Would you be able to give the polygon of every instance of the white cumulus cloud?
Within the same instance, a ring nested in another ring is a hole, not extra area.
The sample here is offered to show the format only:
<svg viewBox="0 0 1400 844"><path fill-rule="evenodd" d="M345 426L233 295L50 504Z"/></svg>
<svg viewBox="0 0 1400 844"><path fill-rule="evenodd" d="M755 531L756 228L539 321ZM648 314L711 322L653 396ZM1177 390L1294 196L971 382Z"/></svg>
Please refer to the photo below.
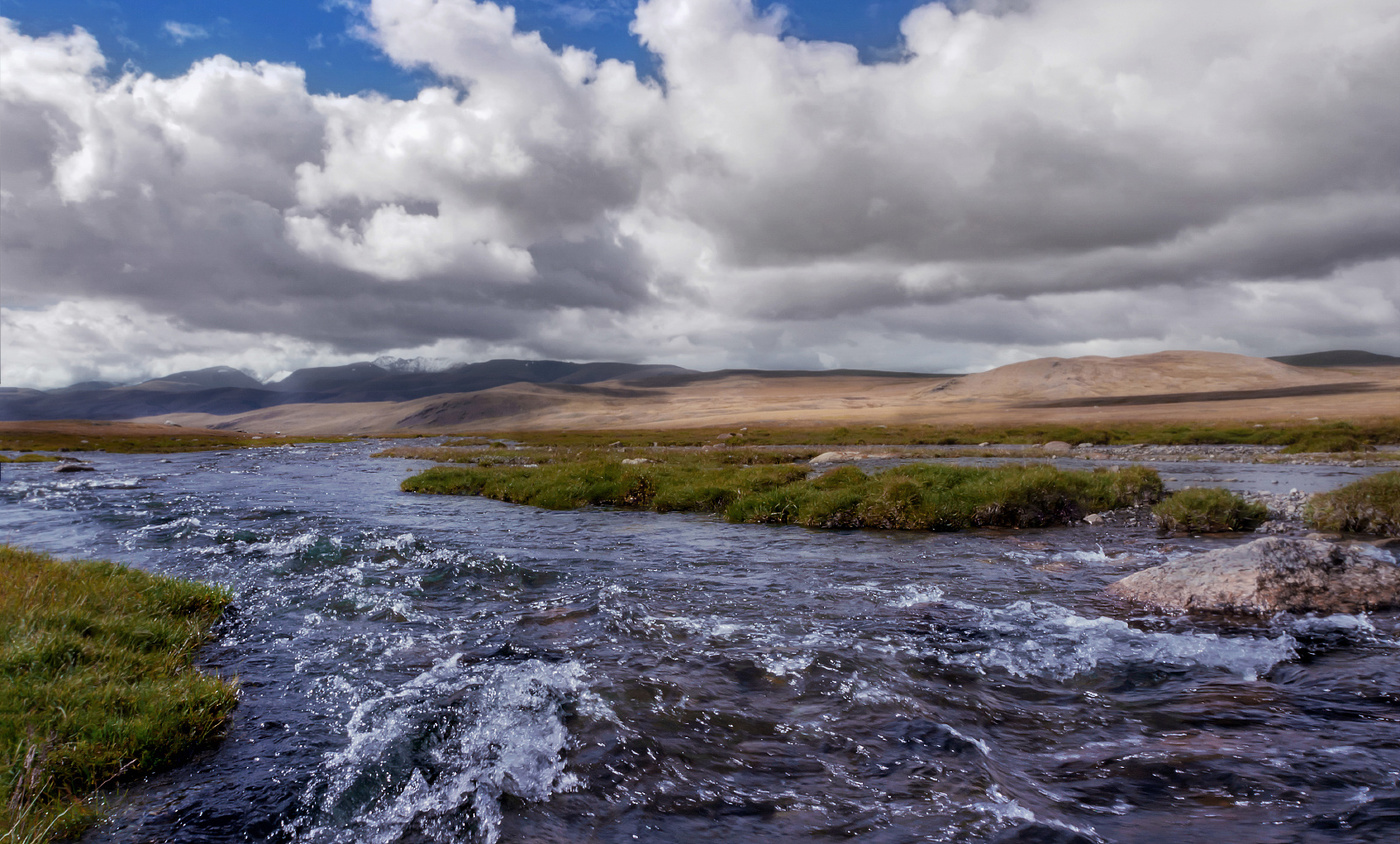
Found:
<svg viewBox="0 0 1400 844"><path fill-rule="evenodd" d="M451 348L582 359L604 357L701 365L972 368L1038 354L1189 346L1266 355L1347 345L1400 354L1394 322L1400 275L1400 8L1388 0L1236 0L1036 0L923 5L905 18L899 60L865 64L851 46L788 37L780 6L762 14L749 0L646 0L637 6L631 30L656 57L658 80L576 48L553 51L534 33L520 31L511 7L465 0L370 0L357 30L394 62L436 78L413 99L309 94L299 67L209 57L176 78L106 74L100 46L82 30L33 39L0 22L0 162L6 314L86 314L84 302L120 303L122 312L225 336L276 337L291 366L312 358ZM76 373L92 355L151 356L125 340L108 350L76 339L49 367ZM11 364L9 329L4 378L36 378Z"/></svg>

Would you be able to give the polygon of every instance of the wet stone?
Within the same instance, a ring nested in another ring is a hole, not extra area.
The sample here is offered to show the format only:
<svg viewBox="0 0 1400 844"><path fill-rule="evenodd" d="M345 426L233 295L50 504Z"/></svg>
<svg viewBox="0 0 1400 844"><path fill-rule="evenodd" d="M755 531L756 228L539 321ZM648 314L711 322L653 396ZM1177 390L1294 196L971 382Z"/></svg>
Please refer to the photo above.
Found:
<svg viewBox="0 0 1400 844"><path fill-rule="evenodd" d="M1338 544L1306 539L1267 537L1244 545L1206 552L1137 572L1111 584L1107 590L1116 596L1165 609L1260 613L1289 612L1356 612L1400 606L1400 569L1391 555L1370 546Z"/></svg>

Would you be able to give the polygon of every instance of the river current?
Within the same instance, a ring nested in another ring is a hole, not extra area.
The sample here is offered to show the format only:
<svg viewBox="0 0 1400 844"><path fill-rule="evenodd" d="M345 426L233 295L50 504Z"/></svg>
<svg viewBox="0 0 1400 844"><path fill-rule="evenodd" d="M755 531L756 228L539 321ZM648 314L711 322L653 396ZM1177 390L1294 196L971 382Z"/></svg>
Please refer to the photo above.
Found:
<svg viewBox="0 0 1400 844"><path fill-rule="evenodd" d="M0 487L0 539L62 555L114 559L140 568L230 586L236 603L203 656L206 670L239 677L243 694L225 741L177 770L134 785L85 841L96 842L771 842L1387 842L1400 840L1400 626L1397 614L1288 616L1234 624L1145 612L1104 597L1103 585L1144 566L1251 537L1165 538L1148 529L1108 527L932 534L735 525L696 515L600 511L552 512L472 498L412 496L397 485L423 462L371 458L373 442L200 454L95 456L96 473L56 474L45 464L6 464ZM1313 472L1303 480L1314 486L1348 481Z"/></svg>

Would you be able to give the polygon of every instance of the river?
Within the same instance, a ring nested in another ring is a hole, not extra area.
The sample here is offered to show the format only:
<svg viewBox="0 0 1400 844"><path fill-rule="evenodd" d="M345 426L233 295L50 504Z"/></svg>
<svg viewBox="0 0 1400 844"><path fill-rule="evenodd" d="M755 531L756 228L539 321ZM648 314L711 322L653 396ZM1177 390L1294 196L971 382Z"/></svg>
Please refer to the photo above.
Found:
<svg viewBox="0 0 1400 844"><path fill-rule="evenodd" d="M552 512L472 498L411 496L397 485L424 462L372 458L374 442L175 455L94 455L95 473L57 474L46 464L6 464L0 487L0 534L5 541L67 556L109 558L149 570L230 586L236 603L203 656L206 669L239 678L243 693L225 742L175 771L135 784L84 842L713 842L1375 842L1400 840L1400 624L1396 613L1271 618L1242 626L1143 612L1104 597L1104 584L1147 565L1251 537L1162 538L1148 528L1112 527L932 534L733 525L697 515L598 511ZM1189 471L1310 489L1350 480L1334 467L1195 466Z"/></svg>

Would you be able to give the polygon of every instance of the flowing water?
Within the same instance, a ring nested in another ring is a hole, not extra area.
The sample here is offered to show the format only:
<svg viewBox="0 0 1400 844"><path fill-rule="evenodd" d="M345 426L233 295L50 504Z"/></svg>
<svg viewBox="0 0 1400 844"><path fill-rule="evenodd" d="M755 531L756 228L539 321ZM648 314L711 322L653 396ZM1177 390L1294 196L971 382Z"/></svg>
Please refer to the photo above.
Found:
<svg viewBox="0 0 1400 844"><path fill-rule="evenodd" d="M96 456L98 473L55 475L47 465L6 465L0 488L0 539L64 555L116 559L142 568L229 585L236 603L205 655L207 669L239 677L243 695L225 742L176 771L137 785L87 842L926 842L1387 842L1400 840L1400 621L1395 614L1277 617L1242 626L1146 613L1104 598L1103 585L1142 566L1249 537L1165 539L1148 530L1088 528L948 534L843 532L737 525L694 515L596 511L550 512L478 499L404 495L397 484L423 463L371 458L373 443L166 456ZM1280 467L1283 487L1349 481L1331 468Z"/></svg>

